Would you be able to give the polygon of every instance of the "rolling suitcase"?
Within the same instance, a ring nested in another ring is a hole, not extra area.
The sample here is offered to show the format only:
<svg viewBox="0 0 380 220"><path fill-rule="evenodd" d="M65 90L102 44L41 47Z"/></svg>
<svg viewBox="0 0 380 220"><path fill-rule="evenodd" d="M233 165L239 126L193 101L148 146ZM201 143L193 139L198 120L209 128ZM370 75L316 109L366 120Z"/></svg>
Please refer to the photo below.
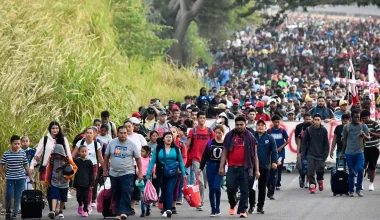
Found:
<svg viewBox="0 0 380 220"><path fill-rule="evenodd" d="M28 190L28 189L23 191L21 199L21 218L23 219L36 218L41 219L42 215L42 211L44 208L43 195L42 191L36 189L36 183L34 189L35 190Z"/></svg>
<svg viewBox="0 0 380 220"><path fill-rule="evenodd" d="M348 180L348 176L346 162L346 158L341 159L337 158L336 163L336 167L331 170L331 189L335 197L338 194L342 196L344 194L348 196L349 190ZM340 163L343 159L344 163Z"/></svg>

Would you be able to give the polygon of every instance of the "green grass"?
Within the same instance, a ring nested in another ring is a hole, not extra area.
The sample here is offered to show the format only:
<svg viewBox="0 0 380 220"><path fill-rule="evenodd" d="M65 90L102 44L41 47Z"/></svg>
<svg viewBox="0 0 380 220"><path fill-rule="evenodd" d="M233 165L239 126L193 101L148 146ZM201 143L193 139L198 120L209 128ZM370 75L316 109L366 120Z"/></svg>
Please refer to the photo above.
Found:
<svg viewBox="0 0 380 220"><path fill-rule="evenodd" d="M159 49L149 52L149 60L143 55L144 50L153 49L148 45L156 43L166 45L152 36L152 31L133 29L135 34L126 36L133 42L144 36L146 47L141 48L141 53L136 56L126 56L130 51L139 49L120 45L125 39L126 29L122 30L114 22L120 22L120 17L132 15L137 11L141 13L141 0L128 0L129 11L120 11L116 3L111 1L69 0L3 0L0 5L0 128L0 154L8 148L10 135L14 134L30 136L33 144L46 134L48 125L51 120L57 120L61 122L65 133L70 139L85 127L91 124L93 119L100 116L100 112L107 109L111 112L113 121L120 123L141 105L147 104L152 96L160 97L165 103L168 99L182 100L186 94L197 94L201 85L199 81L191 78L191 70L179 70L164 62ZM147 25L143 15L130 21L138 24ZM0 196L4 190L0 187Z"/></svg>

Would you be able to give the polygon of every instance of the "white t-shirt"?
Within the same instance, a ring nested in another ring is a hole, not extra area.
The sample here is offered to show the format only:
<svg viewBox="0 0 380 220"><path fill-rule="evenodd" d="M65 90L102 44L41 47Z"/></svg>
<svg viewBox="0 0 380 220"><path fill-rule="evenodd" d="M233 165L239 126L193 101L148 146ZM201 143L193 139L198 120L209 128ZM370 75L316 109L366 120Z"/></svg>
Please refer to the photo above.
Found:
<svg viewBox="0 0 380 220"><path fill-rule="evenodd" d="M108 130L108 134L111 138L112 136L112 130L116 130L117 129L115 124L113 122L109 121L107 124L109 128Z"/></svg>
<svg viewBox="0 0 380 220"><path fill-rule="evenodd" d="M128 135L128 139L132 141L138 148L140 151L143 145L144 146L148 145L146 139L141 135L137 133L135 133L131 135Z"/></svg>
<svg viewBox="0 0 380 220"><path fill-rule="evenodd" d="M98 135L97 138L102 142L107 145L109 144L109 143L112 139L112 137L108 135L104 136Z"/></svg>
<svg viewBox="0 0 380 220"><path fill-rule="evenodd" d="M88 151L87 159L91 160L91 161L95 166L97 163L96 153L95 150L94 141L89 144L85 141L84 141L83 145L87 147ZM81 140L77 142L76 146L78 149L81 145L82 140ZM97 141L97 146L98 150L101 149L102 145L98 142Z"/></svg>

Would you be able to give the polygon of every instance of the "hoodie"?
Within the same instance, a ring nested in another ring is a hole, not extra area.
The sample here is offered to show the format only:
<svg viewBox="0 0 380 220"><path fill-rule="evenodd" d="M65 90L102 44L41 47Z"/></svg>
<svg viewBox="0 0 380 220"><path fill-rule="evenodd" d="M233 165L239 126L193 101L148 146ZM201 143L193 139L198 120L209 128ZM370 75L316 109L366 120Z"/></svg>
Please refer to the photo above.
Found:
<svg viewBox="0 0 380 220"><path fill-rule="evenodd" d="M255 131L254 136L257 141L257 152L259 163L259 169L263 169L270 170L271 168L271 163L276 163L278 159L277 148L277 146L274 138L266 132L260 137L257 131L256 133Z"/></svg>
<svg viewBox="0 0 380 220"><path fill-rule="evenodd" d="M50 156L49 161L47 166L45 182L48 184L46 185L51 185L60 188L68 188L69 186L69 181L75 174L77 170L77 166L76 165L71 158L67 156L64 149L62 145L58 144L56 144ZM64 175L63 176L62 169L57 169L63 167L63 166L68 163L72 166L72 167L74 171L74 174L70 176ZM56 156L58 155L62 156L60 157Z"/></svg>
<svg viewBox="0 0 380 220"><path fill-rule="evenodd" d="M302 140L301 147L302 159L311 158L317 160L321 160L325 161L327 158L329 153L329 149L328 132L326 128L322 126L318 127L318 128L312 125L313 126L310 126L306 129L305 134Z"/></svg>

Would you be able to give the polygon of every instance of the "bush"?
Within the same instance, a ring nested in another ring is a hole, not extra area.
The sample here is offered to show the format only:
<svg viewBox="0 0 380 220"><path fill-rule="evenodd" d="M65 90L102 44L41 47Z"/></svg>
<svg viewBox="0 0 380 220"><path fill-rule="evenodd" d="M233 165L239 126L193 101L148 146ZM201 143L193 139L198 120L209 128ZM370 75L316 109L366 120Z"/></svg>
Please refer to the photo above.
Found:
<svg viewBox="0 0 380 220"><path fill-rule="evenodd" d="M119 46L120 36L115 24L115 15L110 1L92 1L62 0L52 1L36 0L32 1L16 0L3 0L0 6L0 52L0 128L0 153L8 148L8 140L12 134L28 135L34 144L47 133L47 126L51 120L58 120L62 124L65 134L71 139L81 130L92 123L93 118L100 117L100 112L107 109L111 112L113 122L120 123L141 105L147 104L152 96L159 96L164 102L170 99L181 100L187 94L197 94L201 83L195 79L191 79L191 70L179 70L162 61L162 57L152 58L148 60L143 56L134 56L128 57L123 55L134 48L125 48ZM131 42L135 42L140 35L130 35ZM145 23L142 16L133 22ZM122 15L120 10L118 16L128 16L129 11ZM3 188L0 188L0 195L3 195ZM141 30L140 34L144 34L146 30ZM128 51L120 51L120 47ZM142 52L149 48L141 48ZM131 2L140 2L136 0Z"/></svg>

